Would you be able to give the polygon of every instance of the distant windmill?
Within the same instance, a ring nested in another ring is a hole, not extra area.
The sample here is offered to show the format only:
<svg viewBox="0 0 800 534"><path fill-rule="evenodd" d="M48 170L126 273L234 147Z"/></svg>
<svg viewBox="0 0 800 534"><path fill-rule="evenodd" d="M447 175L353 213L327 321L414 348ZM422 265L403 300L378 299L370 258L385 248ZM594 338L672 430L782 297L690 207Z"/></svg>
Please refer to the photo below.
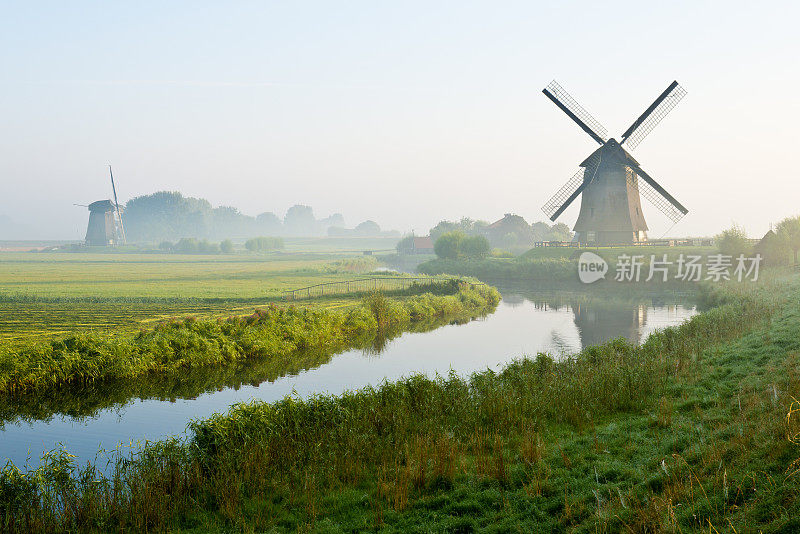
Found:
<svg viewBox="0 0 800 534"><path fill-rule="evenodd" d="M113 175L110 164L109 169L114 199L113 203L109 200L100 200L93 202L87 206L90 213L85 240L87 245L92 246L105 246L117 244L125 244L126 240L122 221L120 205L118 204Z"/></svg>
<svg viewBox="0 0 800 534"><path fill-rule="evenodd" d="M675 224L689 211L641 168L638 163L621 145L634 149L678 103L687 93L675 80L622 135L620 143L607 137L607 131L554 80L542 92L551 100L601 146L580 164L581 168L541 209L554 222L578 196L582 195L580 213L574 227L577 241L601 243L632 243L646 240L648 228L641 209L640 192Z"/></svg>

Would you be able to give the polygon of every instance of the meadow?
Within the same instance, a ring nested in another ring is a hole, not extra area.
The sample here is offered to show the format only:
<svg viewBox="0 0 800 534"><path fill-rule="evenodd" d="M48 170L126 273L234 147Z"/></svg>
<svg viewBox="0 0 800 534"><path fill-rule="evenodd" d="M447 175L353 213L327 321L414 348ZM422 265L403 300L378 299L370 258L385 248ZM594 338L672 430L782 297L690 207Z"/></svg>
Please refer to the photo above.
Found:
<svg viewBox="0 0 800 534"><path fill-rule="evenodd" d="M467 378L451 376L432 379L420 376L340 395L236 405L228 413L192 423L188 442L174 440L147 444L132 454L112 459L110 475L93 463L76 468L66 450L49 453L39 468L26 474L9 465L0 473L0 514L8 531L180 530L186 532L245 530L287 532L418 531L733 532L792 532L800 528L800 477L796 473L800 449L795 399L800 397L800 281L796 273L774 273L757 284L723 284L702 287L702 299L714 307L681 325L658 332L639 347L616 340L557 362L545 354Z"/></svg>
<svg viewBox="0 0 800 534"><path fill-rule="evenodd" d="M129 331L174 317L196 316L245 315L258 307L282 301L282 291L317 283L351 279L380 265L376 258L340 252L282 252L255 254L207 255L96 253L0 253L0 340L22 340L91 329ZM347 299L328 299L316 304L330 308L347 304Z"/></svg>

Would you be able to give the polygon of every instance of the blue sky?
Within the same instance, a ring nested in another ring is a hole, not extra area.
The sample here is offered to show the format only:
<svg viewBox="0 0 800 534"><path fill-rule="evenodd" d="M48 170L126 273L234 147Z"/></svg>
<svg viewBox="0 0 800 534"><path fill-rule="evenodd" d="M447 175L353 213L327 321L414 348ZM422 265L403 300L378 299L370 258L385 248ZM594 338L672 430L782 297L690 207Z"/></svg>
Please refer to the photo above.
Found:
<svg viewBox="0 0 800 534"><path fill-rule="evenodd" d="M713 234L737 220L754 236L766 232L769 222L800 213L800 180L794 164L800 115L800 38L795 26L800 10L791 2L356 2L0 2L0 212L26 228L25 237L83 238L86 210L74 206L110 196L105 164L113 163L121 199L165 189L208 198L214 205L232 205L251 215L270 210L280 215L295 202L312 205L319 216L341 211L350 226L369 218L388 228L424 232L439 219L466 216L493 220L510 211L535 221L543 218L540 207L573 173L595 144L539 92L553 77L617 137L674 78L690 93L633 153L650 174L691 210L675 229L654 208L644 205L652 236ZM574 207L561 217L570 226L577 215Z"/></svg>

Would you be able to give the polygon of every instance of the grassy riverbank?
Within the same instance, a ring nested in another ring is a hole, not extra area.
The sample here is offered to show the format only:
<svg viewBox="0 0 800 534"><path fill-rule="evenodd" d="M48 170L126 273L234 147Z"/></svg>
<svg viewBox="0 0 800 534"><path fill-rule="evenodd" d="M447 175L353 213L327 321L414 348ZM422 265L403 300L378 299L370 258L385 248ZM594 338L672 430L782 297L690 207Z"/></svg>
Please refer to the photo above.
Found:
<svg viewBox="0 0 800 534"><path fill-rule="evenodd" d="M189 443L163 442L147 445L132 457L117 460L108 479L89 466L72 476L69 456L52 453L38 471L23 474L8 466L0 476L0 518L19 530L142 530L221 531L225 529L334 532L372 530L399 531L677 531L794 531L800 527L800 476L790 476L792 463L800 454L800 447L786 438L798 428L786 415L794 398L800 397L800 281L796 274L775 275L756 284L719 286L705 291L704 300L717 306L679 326L654 334L640 348L618 341L591 348L562 362L543 356L463 379L453 376L436 380L417 377L339 396L238 405L229 412L192 425Z"/></svg>
<svg viewBox="0 0 800 534"><path fill-rule="evenodd" d="M482 280L513 280L540 281L549 283L560 282L572 282L578 280L577 259L583 252L591 252L604 258L609 263L609 271L605 279L613 281L617 260L621 255L629 256L638 255L643 257L642 280L647 279L651 256L659 260L665 255L670 263L670 273L673 278L676 271L675 261L681 255L700 255L705 257L718 251L710 247L641 247L607 247L589 248L549 247L535 248L517 257L505 258L490 257L482 259L432 259L420 264L416 269L421 273L429 275L445 274L475 277Z"/></svg>
<svg viewBox="0 0 800 534"><path fill-rule="evenodd" d="M0 347L0 394L12 395L30 392L43 392L66 387L81 387L102 381L121 382L148 376L165 377L182 374L191 369L234 365L247 361L271 360L283 362L299 351L311 349L329 351L354 343L361 338L379 331L439 318L484 313L493 309L499 301L499 293L492 287L451 280L422 288L413 287L393 294L409 296L401 299L391 299L381 294L370 295L359 304L341 309L318 309L272 306L258 310L250 316L200 320L193 318L172 321L135 333L114 336L91 332L79 333L56 339Z"/></svg>

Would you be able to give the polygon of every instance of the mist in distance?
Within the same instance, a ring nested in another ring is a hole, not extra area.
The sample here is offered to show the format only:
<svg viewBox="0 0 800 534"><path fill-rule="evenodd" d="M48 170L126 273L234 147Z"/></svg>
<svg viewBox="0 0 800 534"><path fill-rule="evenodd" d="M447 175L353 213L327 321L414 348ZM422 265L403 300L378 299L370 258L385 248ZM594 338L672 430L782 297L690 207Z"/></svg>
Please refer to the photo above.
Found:
<svg viewBox="0 0 800 534"><path fill-rule="evenodd" d="M227 206L252 221L271 211L281 223L292 205L313 206L315 221L342 213L350 228L371 220L381 229L424 235L440 221L468 217L492 222L512 212L532 222L546 220L540 208L597 146L540 93L553 77L617 137L674 78L689 94L632 155L690 211L676 227L643 200L650 238L713 235L737 221L755 238L765 233L770 223L799 212L800 185L791 171L800 107L795 96L800 80L797 63L796 5L779 2L732 8L728 3L675 3L669 9L619 1L607 6L583 1L567 5L479 2L449 6L419 2L393 6L363 2L342 7L323 3L261 3L209 6L178 2L164 5L51 4L46 8L21 3L6 8L0 26L0 113L4 118L0 134L0 239L83 239L88 213L78 205L112 197L105 164L113 163L121 203L160 191L179 191L183 196L208 200L211 212ZM557 221L573 226L580 203L576 202Z"/></svg>

